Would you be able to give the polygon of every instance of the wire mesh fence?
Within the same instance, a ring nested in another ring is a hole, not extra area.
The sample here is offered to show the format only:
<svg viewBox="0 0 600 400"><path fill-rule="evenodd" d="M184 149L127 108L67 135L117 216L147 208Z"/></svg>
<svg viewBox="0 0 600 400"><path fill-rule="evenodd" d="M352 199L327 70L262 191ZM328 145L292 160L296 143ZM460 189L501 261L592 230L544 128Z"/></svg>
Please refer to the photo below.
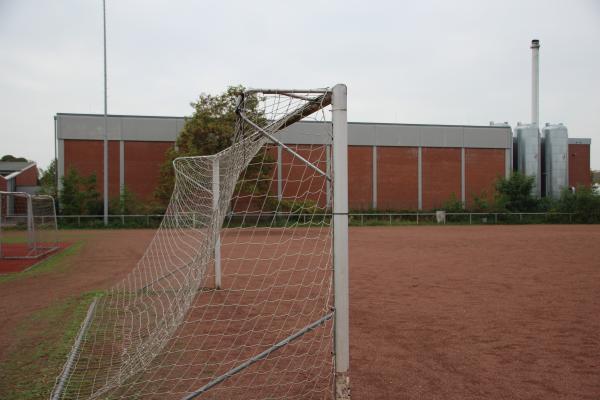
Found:
<svg viewBox="0 0 600 400"><path fill-rule="evenodd" d="M574 219L575 213L550 212L446 212L444 224L531 224L556 223L565 224L578 222ZM270 226L284 226L291 223L303 224L307 226L311 224L320 223L331 217L331 214L280 213L249 213L228 213L226 217L229 226L235 226L239 227L247 225L266 224ZM435 212L406 212L400 213L350 212L349 217L349 224L353 226L438 224ZM157 228L164 216L160 214L115 214L109 216L108 228ZM105 228L102 215L57 215L59 228Z"/></svg>

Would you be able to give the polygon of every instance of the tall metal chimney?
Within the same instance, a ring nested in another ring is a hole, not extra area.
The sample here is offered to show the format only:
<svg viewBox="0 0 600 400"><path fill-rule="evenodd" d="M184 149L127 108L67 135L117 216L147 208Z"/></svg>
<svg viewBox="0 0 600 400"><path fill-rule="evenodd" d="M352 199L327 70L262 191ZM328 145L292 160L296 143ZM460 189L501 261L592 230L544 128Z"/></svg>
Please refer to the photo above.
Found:
<svg viewBox="0 0 600 400"><path fill-rule="evenodd" d="M531 122L539 127L539 55L540 41L534 38L531 43L532 55L532 89L531 108L532 118Z"/></svg>

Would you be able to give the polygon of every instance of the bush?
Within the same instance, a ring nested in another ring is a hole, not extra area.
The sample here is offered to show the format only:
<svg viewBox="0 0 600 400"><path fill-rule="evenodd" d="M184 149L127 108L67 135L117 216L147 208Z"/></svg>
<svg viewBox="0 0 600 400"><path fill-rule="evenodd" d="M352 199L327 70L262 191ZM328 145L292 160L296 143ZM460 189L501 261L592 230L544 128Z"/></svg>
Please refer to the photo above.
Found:
<svg viewBox="0 0 600 400"><path fill-rule="evenodd" d="M560 200L558 201L557 208L559 212L575 213L574 218L575 222L586 223L600 223L600 195L594 193L592 189L588 187L581 186L576 189L574 193L567 189L563 190Z"/></svg>
<svg viewBox="0 0 600 400"><path fill-rule="evenodd" d="M482 191L479 195L473 195L472 200L471 211L474 212L486 212L490 210L490 205L488 199L488 197L486 191Z"/></svg>
<svg viewBox="0 0 600 400"><path fill-rule="evenodd" d="M539 200L531 194L534 186L535 178L532 176L527 176L518 172L514 172L508 179L500 177L496 183L496 193L495 204L497 209L513 212L531 212L538 211L539 207Z"/></svg>
<svg viewBox="0 0 600 400"><path fill-rule="evenodd" d="M463 212L465 211L463 203L460 201L454 193L452 193L450 197L444 204L442 208L444 210L447 212L452 213L456 213Z"/></svg>

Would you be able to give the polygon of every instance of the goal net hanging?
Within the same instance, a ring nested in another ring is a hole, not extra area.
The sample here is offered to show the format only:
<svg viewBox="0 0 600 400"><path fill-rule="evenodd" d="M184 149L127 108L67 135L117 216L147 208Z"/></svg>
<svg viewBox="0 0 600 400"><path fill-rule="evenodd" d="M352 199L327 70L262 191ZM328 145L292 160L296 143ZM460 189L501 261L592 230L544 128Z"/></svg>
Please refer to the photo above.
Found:
<svg viewBox="0 0 600 400"><path fill-rule="evenodd" d="M331 90L249 90L239 97L235 135L230 147L216 155L178 158L174 161L175 187L164 219L142 258L129 275L93 302L52 393L52 399L332 399L347 392L348 347L347 332L347 194L336 197L335 178L346 186L346 86L338 85ZM301 134L317 139L313 143L288 145L281 138L301 120ZM335 129L343 134L340 144L342 155L335 159ZM337 164L343 173L336 174Z"/></svg>
<svg viewBox="0 0 600 400"><path fill-rule="evenodd" d="M10 192L0 191L0 258L8 259L37 258L57 249L57 223L54 198L46 195L33 195L23 192Z"/></svg>

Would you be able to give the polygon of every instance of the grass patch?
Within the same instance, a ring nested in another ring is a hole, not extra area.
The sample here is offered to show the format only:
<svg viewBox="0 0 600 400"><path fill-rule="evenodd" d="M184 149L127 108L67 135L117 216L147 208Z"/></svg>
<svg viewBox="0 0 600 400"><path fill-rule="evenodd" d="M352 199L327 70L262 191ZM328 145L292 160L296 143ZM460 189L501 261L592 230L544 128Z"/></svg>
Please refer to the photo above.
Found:
<svg viewBox="0 0 600 400"><path fill-rule="evenodd" d="M98 293L91 292L77 297L73 297L54 303L47 307L32 314L15 329L12 336L17 338L9 350L6 358L0 365L0 398L6 400L22 400L48 398L53 387L56 379L63 366L91 302Z"/></svg>
<svg viewBox="0 0 600 400"><path fill-rule="evenodd" d="M18 273L4 275L0 275L0 283L2 283L30 277L36 275L53 272L60 272L64 271L70 267L70 263L65 260L78 253L81 249L83 245L83 242L77 242L66 248L36 264L26 271Z"/></svg>

